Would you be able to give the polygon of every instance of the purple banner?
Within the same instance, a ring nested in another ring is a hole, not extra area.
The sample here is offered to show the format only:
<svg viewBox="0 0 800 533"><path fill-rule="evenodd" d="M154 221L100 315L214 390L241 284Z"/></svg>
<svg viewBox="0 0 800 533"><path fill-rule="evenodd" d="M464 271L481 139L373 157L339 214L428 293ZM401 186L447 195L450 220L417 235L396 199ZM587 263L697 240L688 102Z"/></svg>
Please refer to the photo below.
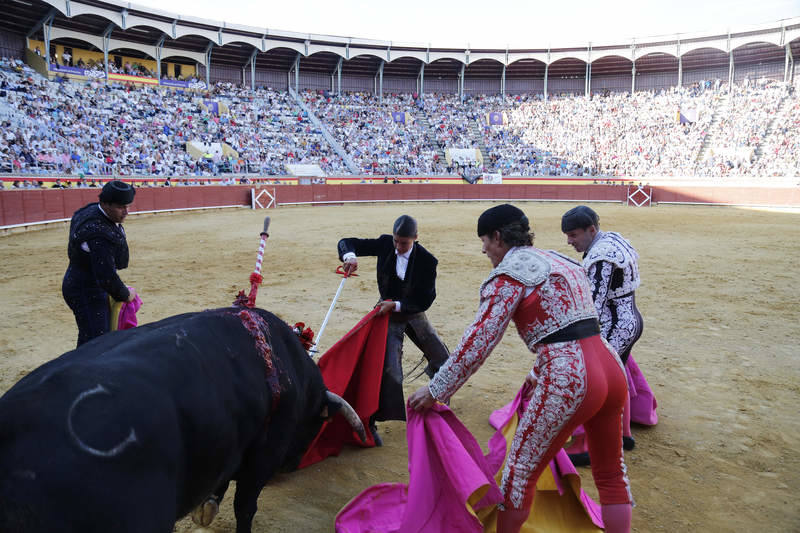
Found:
<svg viewBox="0 0 800 533"><path fill-rule="evenodd" d="M205 100L203 103L210 113L214 115L218 115L219 113L219 106L218 102L209 100Z"/></svg>
<svg viewBox="0 0 800 533"><path fill-rule="evenodd" d="M84 69L84 68L60 65L52 63L49 70L55 72L80 76L95 79L103 79L107 77L104 71L99 69Z"/></svg>
<svg viewBox="0 0 800 533"><path fill-rule="evenodd" d="M194 89L205 90L206 86L205 82L198 80L186 81L162 79L158 82L161 86L178 88L189 89Z"/></svg>
<svg viewBox="0 0 800 533"><path fill-rule="evenodd" d="M392 118L394 122L399 123L405 123L406 121L406 113L404 112L392 112Z"/></svg>
<svg viewBox="0 0 800 533"><path fill-rule="evenodd" d="M488 121L490 125L503 125L504 121L503 120L503 114L499 112L490 112L489 115L489 120Z"/></svg>

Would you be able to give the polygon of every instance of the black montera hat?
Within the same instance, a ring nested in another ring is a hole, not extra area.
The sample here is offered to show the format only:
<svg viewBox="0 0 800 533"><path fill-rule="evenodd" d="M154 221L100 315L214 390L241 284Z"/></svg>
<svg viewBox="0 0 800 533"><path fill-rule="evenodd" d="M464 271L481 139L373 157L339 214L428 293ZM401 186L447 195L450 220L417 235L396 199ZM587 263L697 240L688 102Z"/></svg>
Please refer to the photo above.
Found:
<svg viewBox="0 0 800 533"><path fill-rule="evenodd" d="M509 224L518 222L528 226L529 220L522 210L510 204L501 204L485 211L480 215L477 225L477 233L479 237L500 229Z"/></svg>
<svg viewBox="0 0 800 533"><path fill-rule="evenodd" d="M104 185L99 196L99 201L106 203L111 203L125 205L132 203L135 195L135 190L131 185L120 180L113 180Z"/></svg>
<svg viewBox="0 0 800 533"><path fill-rule="evenodd" d="M590 226L599 226L599 217L595 211L588 207L583 205L579 205L569 210L562 216L561 227L563 234L576 229L584 229Z"/></svg>
<svg viewBox="0 0 800 533"><path fill-rule="evenodd" d="M393 233L400 237L417 237L417 223L415 219L408 215L401 215L395 222L393 228Z"/></svg>

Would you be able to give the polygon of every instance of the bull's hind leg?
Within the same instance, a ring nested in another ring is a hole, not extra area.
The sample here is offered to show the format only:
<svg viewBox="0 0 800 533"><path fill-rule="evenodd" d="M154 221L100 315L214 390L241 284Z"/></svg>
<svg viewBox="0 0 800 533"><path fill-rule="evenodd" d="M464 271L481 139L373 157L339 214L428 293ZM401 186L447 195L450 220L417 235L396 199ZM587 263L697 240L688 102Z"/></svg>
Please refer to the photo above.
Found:
<svg viewBox="0 0 800 533"><path fill-rule="evenodd" d="M229 482L225 482L204 502L195 509L191 514L192 521L196 524L203 527L209 526L219 511L219 506L229 485Z"/></svg>

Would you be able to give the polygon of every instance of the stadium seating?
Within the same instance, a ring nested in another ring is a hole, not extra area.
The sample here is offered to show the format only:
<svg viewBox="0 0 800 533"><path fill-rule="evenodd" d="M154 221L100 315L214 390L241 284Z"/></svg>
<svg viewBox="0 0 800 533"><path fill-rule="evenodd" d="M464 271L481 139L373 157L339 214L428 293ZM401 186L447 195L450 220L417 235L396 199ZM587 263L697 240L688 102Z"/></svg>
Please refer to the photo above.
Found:
<svg viewBox="0 0 800 533"><path fill-rule="evenodd" d="M511 176L611 176L636 178L654 176L780 176L800 173L800 147L796 132L800 123L800 101L792 88L776 81L748 80L729 88L726 84L702 84L651 92L555 97L545 100L539 95L472 95L462 99L452 94L387 94L381 98L366 92L336 93L306 90L299 95L302 105L288 92L262 88L254 90L222 82L203 94L114 83L49 81L31 71L20 60L0 60L0 119L4 126L0 141L0 172L18 174L184 176L203 184L210 177L230 173L263 176L287 175L287 165L317 165L327 175L431 176L458 173L473 178L487 172ZM448 156L457 150L480 154L475 161L457 162ZM503 120L487 120L490 113Z"/></svg>

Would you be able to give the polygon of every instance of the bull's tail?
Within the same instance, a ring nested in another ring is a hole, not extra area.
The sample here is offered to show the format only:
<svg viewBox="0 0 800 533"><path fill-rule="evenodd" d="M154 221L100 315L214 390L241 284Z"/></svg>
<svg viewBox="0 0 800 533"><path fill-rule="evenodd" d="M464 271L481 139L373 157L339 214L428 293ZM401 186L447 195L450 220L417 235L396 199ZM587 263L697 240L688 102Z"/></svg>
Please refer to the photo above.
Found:
<svg viewBox="0 0 800 533"><path fill-rule="evenodd" d="M121 453L129 446L137 441L135 430L131 428L130 432L124 440L112 448L107 450L100 450L90 446L81 440L75 431L73 424L73 418L74 412L79 404L85 399L93 395L100 394L112 395L109 391L99 383L98 385L81 393L72 403L68 412L67 423L68 429L70 436L79 449L93 456L103 458L109 458L117 456Z"/></svg>

